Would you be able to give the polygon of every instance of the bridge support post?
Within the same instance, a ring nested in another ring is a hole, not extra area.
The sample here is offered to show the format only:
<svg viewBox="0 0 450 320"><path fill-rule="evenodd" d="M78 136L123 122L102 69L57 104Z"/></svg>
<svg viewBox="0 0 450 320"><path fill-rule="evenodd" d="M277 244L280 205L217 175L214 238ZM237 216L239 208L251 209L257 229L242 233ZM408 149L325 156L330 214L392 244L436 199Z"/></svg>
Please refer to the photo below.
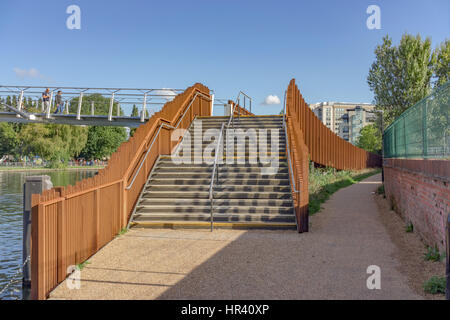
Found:
<svg viewBox="0 0 450 320"><path fill-rule="evenodd" d="M44 175L42 176L30 176L26 177L26 181L23 188L23 249L22 262L24 263L23 268L23 277L22 281L24 289L29 289L31 286L31 261L27 258L31 256L31 194L39 194L46 190L51 189L53 186L51 181L50 176Z"/></svg>
<svg viewBox="0 0 450 320"><path fill-rule="evenodd" d="M94 116L95 115L94 102L95 101L91 101L91 115Z"/></svg>

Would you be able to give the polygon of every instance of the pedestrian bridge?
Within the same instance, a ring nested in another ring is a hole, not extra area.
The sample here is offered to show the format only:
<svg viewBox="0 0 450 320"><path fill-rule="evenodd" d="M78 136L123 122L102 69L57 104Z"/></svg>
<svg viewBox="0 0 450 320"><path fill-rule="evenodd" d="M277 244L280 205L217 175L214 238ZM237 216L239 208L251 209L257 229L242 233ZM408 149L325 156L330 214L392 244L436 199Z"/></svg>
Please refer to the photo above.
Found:
<svg viewBox="0 0 450 320"><path fill-rule="evenodd" d="M77 87L52 87L0 85L0 122L29 123L44 123L95 126L115 126L135 128L146 122L155 112L159 111L166 102L170 101L184 90L164 88L157 89L133 88L99 88ZM55 114L56 107L55 98L59 90L61 92L62 112ZM217 108L227 106L228 100L215 98L214 104ZM45 103L41 96L48 87L49 102Z"/></svg>
<svg viewBox="0 0 450 320"><path fill-rule="evenodd" d="M117 236L119 232L135 223L146 224L153 227L182 226L214 229L218 227L243 228L292 228L300 232L308 232L308 183L309 161L339 169L357 170L381 165L380 157L358 148L339 137L322 124L307 105L293 78L285 92L283 116L255 116L247 106L252 99L241 91L235 101L228 101L231 111L229 116L213 117L214 95L212 90L198 83L175 95L138 127L134 135L112 155L107 167L100 170L96 176L79 182L75 186L57 187L32 196L32 298L45 299L51 290L65 279L68 266L82 263ZM114 102L111 98L108 117L105 121L112 121ZM76 115L81 119L82 106L77 105ZM256 132L263 143L256 143ZM177 155L181 155L182 162L177 162ZM17 107L15 112L25 112ZM52 117L48 111L45 116Z"/></svg>

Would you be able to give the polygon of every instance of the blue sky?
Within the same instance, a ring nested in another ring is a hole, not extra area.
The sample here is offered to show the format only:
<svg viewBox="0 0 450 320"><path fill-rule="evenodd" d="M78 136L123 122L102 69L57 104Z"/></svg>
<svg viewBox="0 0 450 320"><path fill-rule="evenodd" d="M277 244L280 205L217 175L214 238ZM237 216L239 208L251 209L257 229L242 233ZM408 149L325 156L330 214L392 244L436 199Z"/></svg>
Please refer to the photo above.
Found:
<svg viewBox="0 0 450 320"><path fill-rule="evenodd" d="M254 98L254 110L259 114L278 113L282 105L261 105L267 95L277 95L282 101L284 92L291 78L296 78L302 93L308 103L323 101L371 102L373 98L366 81L369 68L374 59L374 49L388 33L396 44L404 32L431 37L434 47L450 36L450 0L423 1L403 0L390 1L340 0L290 1L214 0L170 1L128 1L76 0L39 1L1 0L0 5L0 84L109 87L184 88L198 81L215 90L218 98L234 98L240 89ZM66 29L66 8L74 3L81 8L81 30ZM374 4L381 8L381 30L370 30L366 27L367 7ZM35 74L19 77L13 68L24 70L36 69Z"/></svg>

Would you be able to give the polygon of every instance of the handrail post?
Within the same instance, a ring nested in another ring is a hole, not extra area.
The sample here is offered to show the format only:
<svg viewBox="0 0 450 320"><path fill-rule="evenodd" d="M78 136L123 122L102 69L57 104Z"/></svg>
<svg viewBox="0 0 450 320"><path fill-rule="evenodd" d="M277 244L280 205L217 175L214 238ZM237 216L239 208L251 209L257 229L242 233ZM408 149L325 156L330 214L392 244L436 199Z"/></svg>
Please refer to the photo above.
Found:
<svg viewBox="0 0 450 320"><path fill-rule="evenodd" d="M142 108L141 117L140 121L143 122L145 121L146 108L147 98L147 93L144 93L143 103Z"/></svg>
<svg viewBox="0 0 450 320"><path fill-rule="evenodd" d="M81 119L81 112L83 96L83 92L80 92L80 94L78 104L76 119L79 120Z"/></svg>
<svg viewBox="0 0 450 320"><path fill-rule="evenodd" d="M108 115L108 121L112 121L113 108L114 100L115 92L113 92L110 100L110 103Z"/></svg>
<svg viewBox="0 0 450 320"><path fill-rule="evenodd" d="M47 119L50 118L50 114L52 105L53 95L53 91L51 91L49 101L47 107L46 113L46 117Z"/></svg>
<svg viewBox="0 0 450 320"><path fill-rule="evenodd" d="M94 105L94 101L91 101L91 115L94 116L95 112Z"/></svg>
<svg viewBox="0 0 450 320"><path fill-rule="evenodd" d="M23 98L24 91L22 90L21 90L19 98L19 102L17 108L20 112L22 108Z"/></svg>

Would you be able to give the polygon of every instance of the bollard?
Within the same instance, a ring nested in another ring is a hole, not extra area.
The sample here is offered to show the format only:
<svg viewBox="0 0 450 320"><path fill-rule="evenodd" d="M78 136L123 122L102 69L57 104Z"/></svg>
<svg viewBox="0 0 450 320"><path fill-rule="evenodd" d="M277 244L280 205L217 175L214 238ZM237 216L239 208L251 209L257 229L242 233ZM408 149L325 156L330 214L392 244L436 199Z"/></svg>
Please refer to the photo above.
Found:
<svg viewBox="0 0 450 320"><path fill-rule="evenodd" d="M450 301L450 213L447 218L446 231L446 279L446 299Z"/></svg>
<svg viewBox="0 0 450 320"><path fill-rule="evenodd" d="M51 181L50 176L44 175L42 176L27 176L24 184L23 199L23 252L22 263L24 263L23 268L23 278L22 280L23 288L31 288L31 264L29 259L27 259L31 254L30 246L31 242L31 194L39 194L46 190L51 189L53 186Z"/></svg>

